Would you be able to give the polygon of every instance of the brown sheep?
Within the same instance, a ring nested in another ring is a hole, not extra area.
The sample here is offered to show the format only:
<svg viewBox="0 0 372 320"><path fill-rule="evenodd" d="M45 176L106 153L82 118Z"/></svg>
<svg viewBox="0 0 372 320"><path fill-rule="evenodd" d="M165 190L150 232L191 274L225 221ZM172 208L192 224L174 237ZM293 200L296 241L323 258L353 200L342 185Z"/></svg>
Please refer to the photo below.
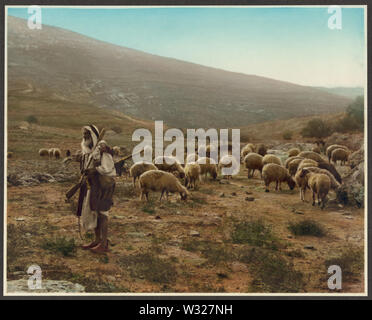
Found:
<svg viewBox="0 0 372 320"><path fill-rule="evenodd" d="M282 164L280 158L274 155L270 154L267 154L263 157L262 162L265 167L266 164L273 163L277 164L281 166Z"/></svg>
<svg viewBox="0 0 372 320"><path fill-rule="evenodd" d="M43 157L45 156L49 156L49 150L44 148L40 149L39 150L39 156Z"/></svg>
<svg viewBox="0 0 372 320"><path fill-rule="evenodd" d="M297 156L293 156L288 158L285 160L284 166L288 169L289 165L291 161L299 159L303 160L305 158Z"/></svg>
<svg viewBox="0 0 372 320"><path fill-rule="evenodd" d="M291 157L296 156L301 152L300 149L296 148L291 148L288 152L288 156Z"/></svg>
<svg viewBox="0 0 372 320"><path fill-rule="evenodd" d="M331 157L333 150L340 148L347 150L349 150L346 146L334 144L335 145L331 145L327 147L326 152L326 156L328 157L328 161L330 164L331 158Z"/></svg>
<svg viewBox="0 0 372 320"><path fill-rule="evenodd" d="M158 169L161 170L169 172L176 172L179 174L180 178L184 178L185 174L184 170L181 165L179 161L174 157L163 156L159 156L155 158L153 162ZM162 162L162 163L159 162L163 161Z"/></svg>
<svg viewBox="0 0 372 320"><path fill-rule="evenodd" d="M321 152L320 147L319 146L315 146L312 148L312 152L314 152L320 154Z"/></svg>
<svg viewBox="0 0 372 320"><path fill-rule="evenodd" d="M259 155L264 156L266 155L267 151L267 149L265 145L264 144L261 144L257 145L256 151Z"/></svg>
<svg viewBox="0 0 372 320"><path fill-rule="evenodd" d="M312 151L302 151L298 156L313 160L318 162L323 161L324 161L320 154L317 153Z"/></svg>
<svg viewBox="0 0 372 320"><path fill-rule="evenodd" d="M288 170L291 176L294 176L297 171L299 164L304 160L300 159L297 159L293 160L289 163Z"/></svg>
<svg viewBox="0 0 372 320"><path fill-rule="evenodd" d="M252 148L252 144L248 144L244 146L241 151L241 161L243 161L245 157L248 153L254 152L254 148Z"/></svg>
<svg viewBox="0 0 372 320"><path fill-rule="evenodd" d="M298 171L305 167L318 167L318 162L315 161L310 159L305 159L303 160L299 163L299 164L297 168L297 172Z"/></svg>
<svg viewBox="0 0 372 320"><path fill-rule="evenodd" d="M336 148L338 149L334 149L331 154L331 160L335 163L333 164L337 164L337 160L341 162L341 166L344 165L345 165L349 158L350 152L346 150L341 148Z"/></svg>
<svg viewBox="0 0 372 320"><path fill-rule="evenodd" d="M290 189L291 189L292 191L296 184L292 177L289 174L286 168L285 168L280 165L272 163L271 163L264 165L262 172L262 176L266 187L265 192L269 192L269 187L270 183L275 181L276 183L276 191L277 189L281 190L281 182L287 182Z"/></svg>
<svg viewBox="0 0 372 320"><path fill-rule="evenodd" d="M148 202L149 198L148 197L149 190L154 191L161 192L160 201L161 201L164 194L165 193L168 200L168 193L174 193L178 192L180 195L182 200L186 200L189 193L187 190L173 174L160 170L151 170L142 174L139 179L139 183L141 190L141 194L140 199L142 200L145 195Z"/></svg>
<svg viewBox="0 0 372 320"><path fill-rule="evenodd" d="M255 170L259 170L262 179L262 172L263 164L262 162L263 156L260 155L256 153L249 153L244 159L244 163L247 170L248 168L248 178L250 178L254 176L254 172Z"/></svg>
<svg viewBox="0 0 372 320"><path fill-rule="evenodd" d="M135 183L137 178L139 178L142 174L143 173L150 170L157 170L157 167L153 164L148 162L142 161L140 162L138 162L132 165L130 169L129 168L130 175L133 179L133 187L135 187Z"/></svg>

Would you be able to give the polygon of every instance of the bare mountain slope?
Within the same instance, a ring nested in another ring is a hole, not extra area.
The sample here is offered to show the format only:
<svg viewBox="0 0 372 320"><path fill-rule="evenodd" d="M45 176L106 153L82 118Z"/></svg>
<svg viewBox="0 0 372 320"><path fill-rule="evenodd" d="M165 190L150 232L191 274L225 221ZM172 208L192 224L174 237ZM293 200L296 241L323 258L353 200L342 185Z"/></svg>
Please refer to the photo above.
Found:
<svg viewBox="0 0 372 320"><path fill-rule="evenodd" d="M8 71L9 91L21 83L30 87L31 91L43 92L44 89L55 94L53 98L82 103L89 103L101 107L113 108L138 118L153 120L163 120L169 125L179 127L234 127L274 119L286 119L294 116L338 112L343 111L351 100L316 89L261 77L230 72L149 54L99 41L70 31L43 25L42 30L29 30L25 20L8 16Z"/></svg>

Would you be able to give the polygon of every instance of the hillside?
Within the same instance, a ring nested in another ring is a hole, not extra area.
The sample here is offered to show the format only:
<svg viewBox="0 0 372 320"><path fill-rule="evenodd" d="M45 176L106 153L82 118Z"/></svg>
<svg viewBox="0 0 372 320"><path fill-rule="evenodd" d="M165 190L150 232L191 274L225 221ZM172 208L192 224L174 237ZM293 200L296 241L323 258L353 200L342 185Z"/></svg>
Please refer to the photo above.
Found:
<svg viewBox="0 0 372 320"><path fill-rule="evenodd" d="M164 120L168 125L178 127L236 127L269 120L343 111L351 100L343 97L312 88L256 76L229 72L199 65L153 55L106 43L58 28L45 26L40 30L29 30L25 20L8 16L8 86L10 95L16 87L26 88L24 93L33 92L52 94L53 99L71 104L91 104L98 107L120 110L128 115L147 120Z"/></svg>

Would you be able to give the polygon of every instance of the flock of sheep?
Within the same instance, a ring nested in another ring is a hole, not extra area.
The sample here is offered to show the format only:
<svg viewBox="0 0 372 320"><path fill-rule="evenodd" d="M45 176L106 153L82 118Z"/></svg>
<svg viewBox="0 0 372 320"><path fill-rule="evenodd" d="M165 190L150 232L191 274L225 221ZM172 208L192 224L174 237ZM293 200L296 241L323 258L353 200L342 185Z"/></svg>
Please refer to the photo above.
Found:
<svg viewBox="0 0 372 320"><path fill-rule="evenodd" d="M51 159L53 158L58 159L61 157L62 153L60 149L58 148L52 148L48 149L42 148L43 149L39 149L39 156L44 157L48 157ZM68 150L67 149L66 156L69 156L70 151Z"/></svg>
<svg viewBox="0 0 372 320"><path fill-rule="evenodd" d="M321 150L319 146L314 146L312 151L302 151L297 148L292 148L287 152L288 157L283 164L279 157L273 154L267 154L267 147L263 144L256 144L249 143L241 149L240 161L247 170L248 179L253 178L256 171L260 171L260 177L264 183L266 192L269 192L269 187L272 182L276 183L275 189L280 191L282 182L287 183L291 191L297 186L300 191L300 199L304 202L306 190L311 189L314 206L316 202L316 197L319 206L323 209L325 205L327 196L331 189L336 190L341 187L342 180L334 165L339 161L341 165L345 165L351 152L345 145L331 145L323 151L328 160L321 155ZM223 156L218 163L211 158L211 152L220 150L214 150L212 145L208 145L205 150L205 157L198 157L200 150L187 156L184 166L174 157L161 156L156 158L151 162L142 161L132 165L128 171L133 180L133 185L135 189L137 179L141 192L141 200L145 197L148 201L148 195L150 191L161 192L160 201L165 193L167 199L169 193L178 193L184 201L190 194L188 189L195 189L202 178L207 179L208 175L214 180L222 173L222 168L238 164L238 160L230 154ZM59 148L39 149L39 156L59 159L62 153ZM114 155L119 155L120 147L113 147ZM66 156L70 159L71 152L67 149ZM182 184L180 179L184 179L184 186ZM232 176L224 176L229 180Z"/></svg>
<svg viewBox="0 0 372 320"><path fill-rule="evenodd" d="M310 189L313 196L313 206L316 202L316 197L319 206L323 209L330 189L336 190L341 186L342 180L334 165L339 160L343 166L348 160L350 153L347 147L340 145L331 145L325 151L328 161L321 156L320 148L316 146L310 151L301 151L296 148L288 150L288 159L283 163L277 155L267 154L267 147L262 144L255 145L248 144L241 149L241 156L240 160L248 171L248 179L253 178L255 171L259 171L265 186L265 191L269 193L269 186L272 182L276 182L276 190L281 190L281 183L286 182L291 190L297 185L300 190L300 199L304 201L306 190ZM141 192L141 200L145 195L148 200L149 191L161 192L160 201L164 194L168 197L168 193L179 193L182 199L186 199L189 194L188 189L195 188L203 175L206 180L208 173L212 179L216 179L222 168L231 166L236 159L231 155L227 155L221 158L218 165L210 156L212 146L208 146L206 150L206 157L199 158L196 154L189 155L186 159L184 167L176 158L170 157L154 158L153 163L144 161L133 164L129 171L135 188L137 178ZM181 183L180 179L184 179L184 187ZM227 179L232 177L227 175Z"/></svg>

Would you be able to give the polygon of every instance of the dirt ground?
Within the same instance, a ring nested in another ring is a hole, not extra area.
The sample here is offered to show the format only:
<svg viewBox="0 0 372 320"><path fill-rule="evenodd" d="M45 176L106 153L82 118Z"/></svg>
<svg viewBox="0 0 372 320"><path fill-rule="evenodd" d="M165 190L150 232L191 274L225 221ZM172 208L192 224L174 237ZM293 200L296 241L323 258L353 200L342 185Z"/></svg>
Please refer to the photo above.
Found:
<svg viewBox="0 0 372 320"><path fill-rule="evenodd" d="M262 181L257 173L253 179L247 179L246 171L242 167L240 174L228 181L219 177L215 182L209 179L202 181L186 202L180 200L178 195L172 195L168 201L159 202L159 194L152 193L150 202L139 201L139 188L134 189L130 178L118 177L113 206L111 210L109 224L110 252L104 256L80 249L80 245L90 241L92 234L86 234L83 242L79 237L75 213L76 197L66 203L64 194L73 183L45 183L35 186L8 186L7 193L8 254L7 267L8 280L22 278L30 264L37 264L41 267L44 279L67 280L84 285L87 292L129 292L143 293L166 292L187 293L204 292L235 293L270 292L335 293L327 287L329 259L344 259L347 270L343 277L341 293L359 293L364 291L364 267L343 253L348 247L350 252L361 252L364 248L364 209L342 206L330 200L324 211L311 205L309 191L304 204L300 199L298 187L291 191L285 183L282 191L276 192L272 184L270 193L266 193ZM289 224L311 219L324 229L324 236L295 235L288 229ZM53 161L53 166L62 166L61 160L46 160L41 165L47 173ZM9 164L9 169L13 171L21 170L22 163L14 158ZM61 245L51 246L59 240ZM335 197L334 193L330 193L330 199Z"/></svg>

